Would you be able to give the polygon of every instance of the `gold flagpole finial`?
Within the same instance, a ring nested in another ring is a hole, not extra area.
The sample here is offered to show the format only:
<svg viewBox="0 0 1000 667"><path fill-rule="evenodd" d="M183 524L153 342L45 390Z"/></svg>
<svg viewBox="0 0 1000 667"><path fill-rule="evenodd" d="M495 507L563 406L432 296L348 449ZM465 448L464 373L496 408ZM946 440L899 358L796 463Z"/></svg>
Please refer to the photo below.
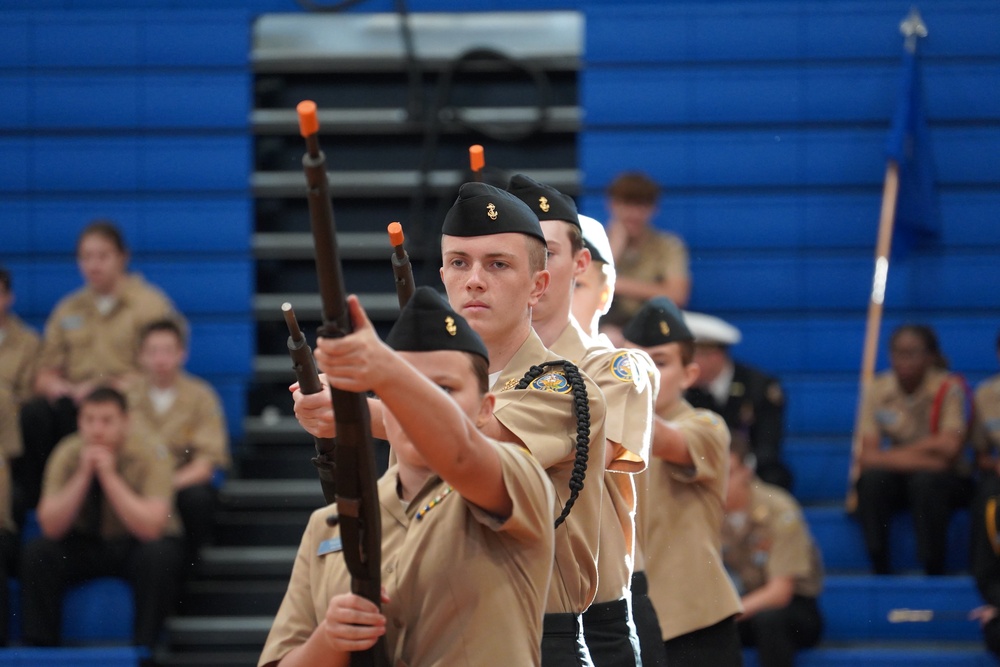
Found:
<svg viewBox="0 0 1000 667"><path fill-rule="evenodd" d="M928 31L925 23L916 7L911 7L910 14L900 23L900 31L905 39L905 47L911 53L915 53L918 39L927 37Z"/></svg>

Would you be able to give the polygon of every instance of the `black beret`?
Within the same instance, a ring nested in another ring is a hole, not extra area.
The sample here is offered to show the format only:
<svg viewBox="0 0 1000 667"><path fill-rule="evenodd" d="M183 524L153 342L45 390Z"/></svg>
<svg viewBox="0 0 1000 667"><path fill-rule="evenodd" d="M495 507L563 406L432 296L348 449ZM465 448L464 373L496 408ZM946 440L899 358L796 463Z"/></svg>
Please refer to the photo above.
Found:
<svg viewBox="0 0 1000 667"><path fill-rule="evenodd" d="M522 174L514 174L506 190L516 196L528 206L540 220L562 220L580 227L577 208L572 198L547 185L538 182Z"/></svg>
<svg viewBox="0 0 1000 667"><path fill-rule="evenodd" d="M467 321L453 310L445 299L435 290L428 286L422 286L417 288L401 312L395 324L386 338L386 343L396 351L419 352L450 350L468 352L482 356L488 363L489 359L488 352L481 338L470 326Z"/></svg>
<svg viewBox="0 0 1000 667"><path fill-rule="evenodd" d="M445 217L441 233L447 235L465 237L483 236L504 233L520 233L537 238L544 243L545 239L537 217L520 199L505 191L484 183L469 182L462 185L457 199Z"/></svg>
<svg viewBox="0 0 1000 667"><path fill-rule="evenodd" d="M634 344L644 347L652 347L669 343L688 341L693 341L693 336L685 322L682 313L672 301L665 297L657 297L649 300L625 326L622 331L624 338Z"/></svg>

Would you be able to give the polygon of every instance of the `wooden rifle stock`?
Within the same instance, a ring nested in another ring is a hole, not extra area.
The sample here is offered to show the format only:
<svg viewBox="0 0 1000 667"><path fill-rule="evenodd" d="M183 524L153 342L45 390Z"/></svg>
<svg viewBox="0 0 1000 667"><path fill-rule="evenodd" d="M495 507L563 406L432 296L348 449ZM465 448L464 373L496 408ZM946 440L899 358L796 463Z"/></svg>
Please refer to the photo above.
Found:
<svg viewBox="0 0 1000 667"><path fill-rule="evenodd" d="M305 395L321 393L325 389L319 379L315 362L305 336L298 324L292 305L286 302L281 307L289 332L287 347L293 363L293 369L301 391ZM329 504L336 502L335 469L335 451L336 441L332 438L313 437L317 454L311 461L317 469L325 500Z"/></svg>
<svg viewBox="0 0 1000 667"><path fill-rule="evenodd" d="M400 309L404 307L413 295L415 288L411 262L404 246L404 237L402 227L399 222L391 222L387 229L394 252L391 256L392 269L394 274L396 290Z"/></svg>
<svg viewBox="0 0 1000 667"><path fill-rule="evenodd" d="M366 598L381 609L381 526L373 439L370 430L370 418L366 395L342 390L331 386L330 390L335 416L337 439L335 451L335 479L337 511L344 557L351 577L352 592ZM297 108L301 131L307 149L303 159L318 281L322 307L322 324L318 332L321 337L337 338L349 334L353 329L347 304L327 177L325 156L320 149L318 136L319 126L314 101L302 101ZM382 667L388 664L383 637L372 648L351 654L351 667Z"/></svg>

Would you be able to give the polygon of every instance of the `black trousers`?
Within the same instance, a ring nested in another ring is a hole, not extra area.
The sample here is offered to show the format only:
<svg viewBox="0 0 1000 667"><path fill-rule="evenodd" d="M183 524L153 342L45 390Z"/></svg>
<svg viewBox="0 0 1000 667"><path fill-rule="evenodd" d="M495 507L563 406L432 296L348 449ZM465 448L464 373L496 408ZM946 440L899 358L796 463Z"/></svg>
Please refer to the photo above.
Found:
<svg viewBox="0 0 1000 667"><path fill-rule="evenodd" d="M218 490L209 483L203 483L190 486L179 490L175 496L175 503L184 527L185 558L185 570L188 570L195 565L201 547L211 543L214 535L215 521L215 513L217 506Z"/></svg>
<svg viewBox="0 0 1000 667"><path fill-rule="evenodd" d="M664 642L669 667L742 667L743 663L741 640L734 615L712 625L677 637Z"/></svg>
<svg viewBox="0 0 1000 667"><path fill-rule="evenodd" d="M983 626L982 630L986 648L995 656L1000 657L1000 616L992 620Z"/></svg>
<svg viewBox="0 0 1000 667"><path fill-rule="evenodd" d="M12 461L13 507L15 521L21 526L26 512L36 507L39 501L45 465L53 449L61 439L77 431L77 407L70 397L63 397L52 403L44 398L36 398L23 405L20 414L20 422L24 446L22 455Z"/></svg>
<svg viewBox="0 0 1000 667"><path fill-rule="evenodd" d="M761 667L793 667L795 652L800 649L815 646L819 641L822 634L823 624L816 599L810 597L794 596L789 605L783 608L764 611L738 624L741 641L744 646L756 646Z"/></svg>
<svg viewBox="0 0 1000 667"><path fill-rule="evenodd" d="M545 613L543 620L543 630L541 646L541 661L542 667L595 667L584 639L582 616L568 613Z"/></svg>
<svg viewBox="0 0 1000 667"><path fill-rule="evenodd" d="M0 647L7 646L9 639L9 595L8 578L17 576L18 536L6 530L0 530Z"/></svg>
<svg viewBox="0 0 1000 667"><path fill-rule="evenodd" d="M583 624L585 640L595 667L638 667L642 665L639 655L640 649L637 635L629 613L630 601L624 598L619 600L592 604L583 615Z"/></svg>
<svg viewBox="0 0 1000 667"><path fill-rule="evenodd" d="M75 534L60 540L37 538L24 547L21 572L22 588L23 632L25 644L33 646L57 646L60 642L61 615L63 595L69 586L102 576L116 576L125 578L133 588L135 612L134 644L152 649L156 643L165 619L176 602L179 591L179 576L183 555L183 543L178 537L167 537L143 543L130 538L108 540Z"/></svg>
<svg viewBox="0 0 1000 667"><path fill-rule="evenodd" d="M912 510L919 559L927 575L945 574L948 524L954 511L970 502L973 487L970 479L951 472L931 472L901 473L876 469L863 471L857 483L857 516L861 524L869 557L875 574L891 574L889 523L895 512L908 508Z"/></svg>
<svg viewBox="0 0 1000 667"><path fill-rule="evenodd" d="M648 581L644 572L635 572L632 577L631 584L633 619L640 646L642 667L666 667L667 661L662 635L657 614L648 595Z"/></svg>

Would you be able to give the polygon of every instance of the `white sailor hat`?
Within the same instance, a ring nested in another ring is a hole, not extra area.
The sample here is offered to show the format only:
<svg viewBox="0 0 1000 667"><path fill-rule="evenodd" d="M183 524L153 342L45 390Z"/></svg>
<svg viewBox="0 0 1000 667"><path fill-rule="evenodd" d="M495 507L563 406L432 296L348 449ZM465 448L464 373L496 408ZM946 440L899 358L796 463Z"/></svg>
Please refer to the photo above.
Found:
<svg viewBox="0 0 1000 667"><path fill-rule="evenodd" d="M609 240L604 226L597 220L591 217L580 214L578 217L582 232L582 236L586 247L590 250L593 260L602 262L614 268L614 260L612 254Z"/></svg>
<svg viewBox="0 0 1000 667"><path fill-rule="evenodd" d="M739 343L742 337L739 329L720 318L707 314L689 311L683 311L684 319L694 338L695 343L715 344L725 346L730 346Z"/></svg>

